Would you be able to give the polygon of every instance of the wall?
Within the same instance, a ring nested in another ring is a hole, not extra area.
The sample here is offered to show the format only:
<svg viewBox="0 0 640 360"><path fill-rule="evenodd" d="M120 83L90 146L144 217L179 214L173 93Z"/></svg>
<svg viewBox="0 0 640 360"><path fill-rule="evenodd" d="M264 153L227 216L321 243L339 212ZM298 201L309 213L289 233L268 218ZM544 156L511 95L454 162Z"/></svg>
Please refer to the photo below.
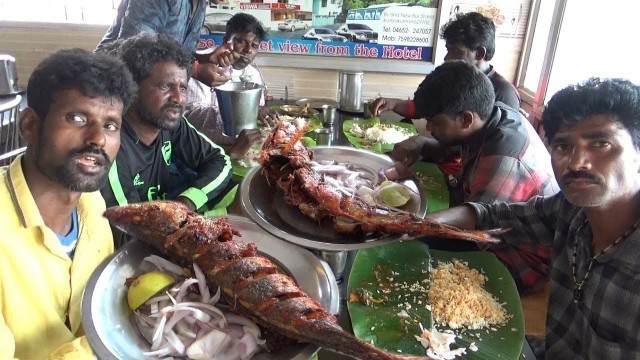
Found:
<svg viewBox="0 0 640 360"><path fill-rule="evenodd" d="M20 85L26 87L29 75L34 68L44 57L58 49L76 47L93 50L109 26L103 25L57 24L38 23L0 22L0 52L10 54L16 57ZM277 98L284 98L286 88L290 99L311 98L322 98L337 99L337 93L339 70L314 69L314 58L309 56L307 69L280 66L261 66L270 94ZM425 74L403 74L379 72L366 72L364 76L363 91L364 100L380 96L402 98L410 98ZM514 79L520 49L519 44L511 44L510 48L501 48L500 58L496 56L493 62L498 70L509 79ZM383 61L380 67L384 67Z"/></svg>

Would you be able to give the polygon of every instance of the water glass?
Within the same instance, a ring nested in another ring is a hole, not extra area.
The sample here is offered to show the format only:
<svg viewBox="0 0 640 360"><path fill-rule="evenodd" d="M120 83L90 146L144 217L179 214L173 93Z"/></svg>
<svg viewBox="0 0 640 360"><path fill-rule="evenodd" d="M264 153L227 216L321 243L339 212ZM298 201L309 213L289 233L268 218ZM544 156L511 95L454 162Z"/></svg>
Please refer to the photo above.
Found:
<svg viewBox="0 0 640 360"><path fill-rule="evenodd" d="M315 130L315 135L316 145L321 146L327 146L331 145L332 141L332 132L330 128L321 128Z"/></svg>
<svg viewBox="0 0 640 360"><path fill-rule="evenodd" d="M324 125L326 126L330 126L334 123L336 115L336 109L334 106L330 105L322 105L322 120Z"/></svg>

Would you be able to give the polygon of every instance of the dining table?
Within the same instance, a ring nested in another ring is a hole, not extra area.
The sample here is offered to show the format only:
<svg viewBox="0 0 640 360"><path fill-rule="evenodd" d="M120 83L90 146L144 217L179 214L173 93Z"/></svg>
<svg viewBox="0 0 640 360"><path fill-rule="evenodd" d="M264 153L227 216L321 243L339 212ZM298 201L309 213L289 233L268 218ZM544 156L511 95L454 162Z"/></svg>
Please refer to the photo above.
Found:
<svg viewBox="0 0 640 360"><path fill-rule="evenodd" d="M428 181L423 182L424 190L428 200L427 213L449 208L449 180L434 163L420 162L414 165L414 169L419 169L421 176L427 177ZM548 287L541 291L534 294L520 296L523 309L525 328L525 334L544 338L544 330L548 297ZM369 249L345 251L346 261L341 276L337 277L340 300L340 309L337 315L339 323L345 330L353 333L352 323L347 307L347 285L353 262L358 251L369 251ZM353 146L343 131L343 122L350 120L359 121L365 119L365 114L343 111L338 108L332 122L323 125L323 133L330 133L330 142L317 145L344 146ZM440 249L450 251L466 251L479 249L474 243L462 241L454 242L437 239L431 239L428 244L430 248ZM239 192L227 209L229 214L249 217L241 203L241 196ZM317 355L318 360L340 360L353 358L322 348ZM524 340L520 359L536 359L527 341ZM385 112L378 115L380 119L403 121L400 116L392 112ZM285 104L285 100L276 100L267 104L272 107ZM322 260L322 252L312 249L308 249ZM234 175L234 180L239 183L243 180L241 176ZM295 101L287 101L286 104L295 104ZM417 122L418 126L425 122ZM317 115L322 118L322 112ZM377 246L390 246L385 244Z"/></svg>

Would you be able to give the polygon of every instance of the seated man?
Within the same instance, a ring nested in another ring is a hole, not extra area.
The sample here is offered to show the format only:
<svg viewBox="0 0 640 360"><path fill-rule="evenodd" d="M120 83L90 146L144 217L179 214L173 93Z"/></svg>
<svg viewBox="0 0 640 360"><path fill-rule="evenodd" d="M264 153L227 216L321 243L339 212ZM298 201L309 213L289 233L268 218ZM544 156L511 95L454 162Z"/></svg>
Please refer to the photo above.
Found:
<svg viewBox="0 0 640 360"><path fill-rule="evenodd" d="M497 73L489 62L493 58L495 51L495 26L492 20L477 12L470 12L457 15L455 20L450 21L442 27L440 35L446 42L447 53L444 59L445 61L462 60L476 67L488 76L493 86L496 101L499 101L516 110L520 108L520 99L517 89L501 75ZM407 100L383 98L378 98L371 105L371 113L375 116L381 112L391 110L407 118L415 119L425 117L417 108L413 100ZM419 89L426 85L426 79L419 85Z"/></svg>
<svg viewBox="0 0 640 360"><path fill-rule="evenodd" d="M131 107L124 116L121 146L109 176L109 184L101 189L108 206L163 199L175 199L184 203L191 210L205 210L205 205L214 206L229 190L231 171L230 161L224 150L194 128L183 116L186 99L187 84L193 68L191 55L174 40L165 35L153 35L144 33L124 41L117 52L131 72L139 87L137 95Z"/></svg>
<svg viewBox="0 0 640 360"><path fill-rule="evenodd" d="M193 80L189 82L188 95L188 106L185 114L197 128L217 143L223 146L232 159L242 159L253 144L262 139L259 130L245 130L236 138L231 133L230 128L231 124L224 124L220 114L216 95L212 88L197 80ZM225 35L223 39L224 45L215 50L214 56L228 47L234 54L238 54L238 58L227 56L217 56L221 59L220 63L230 64L225 69L225 73L230 77L229 81L240 82L241 79L263 85L264 81L260 72L253 62L258 53L260 42L266 38L266 31L260 22L251 15L243 13L237 13L227 22ZM267 124L271 121L268 109L265 105L265 97L266 91L263 90L263 96L260 102L259 119Z"/></svg>
<svg viewBox="0 0 640 360"><path fill-rule="evenodd" d="M554 95L544 111L542 123L551 145L551 161L561 192L552 196L534 198L525 203L510 204L504 203L493 204L473 203L429 215L431 219L470 229L512 228L502 238L506 244L523 244L531 248L543 246L553 248L550 275L550 294L546 324L546 359L639 359L638 320L640 316L640 196L640 87L620 79L611 80L591 79L583 84L565 88Z"/></svg>
<svg viewBox="0 0 640 360"><path fill-rule="evenodd" d="M425 85L417 90L415 99L417 107L426 115L428 129L436 140L433 144L428 137L416 136L395 145L391 158L408 167L422 156L444 160L443 155L450 146L462 146L462 188L464 192L464 200L489 203L504 202L510 203L524 201L536 196L554 194L559 190L553 176L549 154L542 141L528 121L522 119L517 111L498 103L494 105L492 85L487 76L471 65L462 61L446 62L435 69L425 80ZM522 262L528 263L533 270L524 279L526 283L518 283L520 289L530 287L546 276L548 254L532 253L530 257L523 257L508 248L496 252L498 257L513 268L519 267Z"/></svg>
<svg viewBox="0 0 640 360"><path fill-rule="evenodd" d="M104 201L98 191L106 181L110 166L119 148L122 117L135 93L135 83L124 65L116 59L76 49L59 51L42 61L31 74L27 89L28 107L22 112L19 127L27 146L26 154L16 158L9 166L0 168L0 202L3 208L0 224L3 233L0 239L0 359L31 359L58 358L71 353L77 358L94 358L81 327L81 298L89 277L97 266L113 252L113 238L108 222L102 215L105 209Z"/></svg>

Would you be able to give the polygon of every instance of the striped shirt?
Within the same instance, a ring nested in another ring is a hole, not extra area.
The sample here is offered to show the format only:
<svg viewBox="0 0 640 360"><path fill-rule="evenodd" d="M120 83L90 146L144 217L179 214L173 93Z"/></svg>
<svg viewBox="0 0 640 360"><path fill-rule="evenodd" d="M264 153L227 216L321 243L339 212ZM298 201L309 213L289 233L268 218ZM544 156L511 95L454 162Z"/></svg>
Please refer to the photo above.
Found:
<svg viewBox="0 0 640 360"><path fill-rule="evenodd" d="M476 203L470 204L478 215L477 228L509 227L513 229L502 237L508 244L524 244L529 247L551 246L552 252L549 277L550 283L550 294L546 324L546 359L640 359L640 228L634 232L616 248L597 259L583 288L584 294L582 302L574 303L574 282L572 278L571 260L574 247L577 241L577 278L582 280L592 255L592 233L589 226L584 226L586 219L584 209L570 204L561 193L548 197L537 197L525 203L491 205Z"/></svg>
<svg viewBox="0 0 640 360"><path fill-rule="evenodd" d="M109 174L109 184L101 189L107 207L154 200L173 199L178 196L183 196L189 199L198 209L221 194L229 182L232 172L230 160L224 150L198 131L184 117L176 129L161 131L155 141L149 147L141 142L132 128L124 120L121 135L121 146ZM194 173L189 183L180 183L182 171Z"/></svg>

